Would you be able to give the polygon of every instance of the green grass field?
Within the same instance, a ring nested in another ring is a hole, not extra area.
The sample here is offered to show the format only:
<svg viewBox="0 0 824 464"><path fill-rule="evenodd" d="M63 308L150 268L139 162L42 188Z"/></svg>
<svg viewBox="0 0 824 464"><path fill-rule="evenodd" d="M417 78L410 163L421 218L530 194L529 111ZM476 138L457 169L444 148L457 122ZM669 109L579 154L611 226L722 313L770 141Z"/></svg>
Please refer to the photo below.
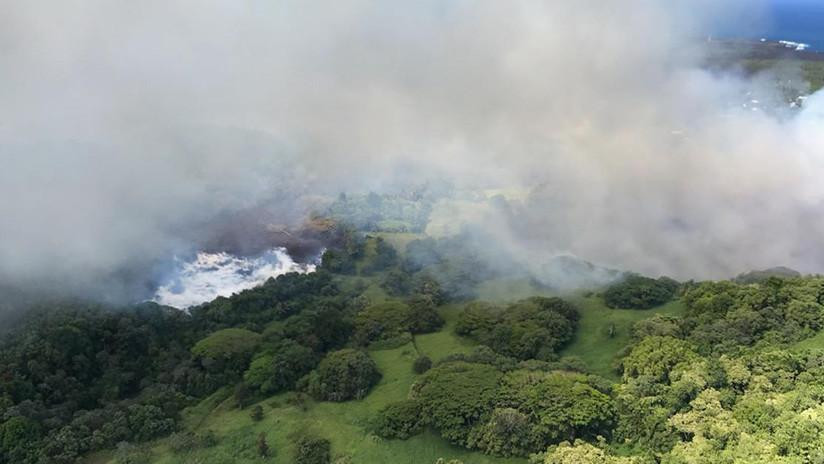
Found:
<svg viewBox="0 0 824 464"><path fill-rule="evenodd" d="M575 356L581 358L593 372L610 379L617 380L617 375L612 367L617 355L630 343L630 331L634 323L658 314L679 316L684 312L683 304L677 300L656 308L644 310L611 309L605 306L602 299L596 295L584 296L580 294L559 295L547 290L537 288L525 279L494 279L481 284L478 289L478 297L482 300L503 303L510 302L536 295L545 296L561 296L567 298L577 306L581 314L578 330L571 344L562 351L562 356ZM610 326L614 326L614 335L610 338L609 331Z"/></svg>
<svg viewBox="0 0 824 464"><path fill-rule="evenodd" d="M793 345L791 348L793 351L816 350L824 350L824 330L812 337L803 340Z"/></svg>
<svg viewBox="0 0 824 464"><path fill-rule="evenodd" d="M579 327L571 344L561 354L565 356L576 356L582 359L593 372L611 379L617 379L617 375L612 368L616 355L629 344L632 325L636 322L660 314L678 316L682 314L684 309L683 304L677 300L656 308L645 310L635 310L613 309L607 308L599 297L578 297L571 300L578 306L581 316ZM610 325L614 325L614 335L610 338L609 331Z"/></svg>
<svg viewBox="0 0 824 464"><path fill-rule="evenodd" d="M426 237L424 234L416 233L386 232L379 232L370 234L384 239L384 240L395 248L400 256L404 256L405 254L406 246L411 242L418 239L422 239Z"/></svg>
<svg viewBox="0 0 824 464"><path fill-rule="evenodd" d="M515 279L499 278L485 281L478 286L477 293L477 298L480 300L501 303L511 302L526 298L533 296L552 296L553 293L545 289L536 288L528 279Z"/></svg>
<svg viewBox="0 0 824 464"><path fill-rule="evenodd" d="M450 354L470 352L477 344L471 340L465 338L459 337L454 334L454 326L457 321L457 317L462 309L462 305L448 305L440 308L440 313L443 317L445 321L444 327L439 331L434 333L419 335L415 336L415 343L420 354L425 355L436 361Z"/></svg>

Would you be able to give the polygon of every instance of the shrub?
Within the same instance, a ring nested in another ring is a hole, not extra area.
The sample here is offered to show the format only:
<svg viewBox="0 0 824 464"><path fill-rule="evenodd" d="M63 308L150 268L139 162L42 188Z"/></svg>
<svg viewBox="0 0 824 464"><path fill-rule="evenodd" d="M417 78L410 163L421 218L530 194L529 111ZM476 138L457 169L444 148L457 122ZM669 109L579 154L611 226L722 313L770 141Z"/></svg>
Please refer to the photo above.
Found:
<svg viewBox="0 0 824 464"><path fill-rule="evenodd" d="M127 418L130 429L132 433L132 438L137 441L147 441L171 433L175 428L176 424L173 417L169 417L165 411L159 407L152 405L133 404L127 408Z"/></svg>
<svg viewBox="0 0 824 464"><path fill-rule="evenodd" d="M262 457L268 457L270 454L270 449L266 439L266 436L264 432L261 432L258 436L257 443L256 443L258 454Z"/></svg>
<svg viewBox="0 0 824 464"><path fill-rule="evenodd" d="M211 430L204 431L206 432L196 434L188 431L175 433L171 435L168 442L170 448L174 453L179 454L187 453L198 449L211 447L217 444L216 438Z"/></svg>
<svg viewBox="0 0 824 464"><path fill-rule="evenodd" d="M360 311L355 318L355 337L358 343L365 345L373 341L391 339L409 331L409 314L410 308L404 303L397 301L388 301L368 306Z"/></svg>
<svg viewBox="0 0 824 464"><path fill-rule="evenodd" d="M670 371L679 364L692 362L698 357L690 343L673 337L649 336L634 346L630 352L621 362L625 379L643 376L647 376L658 381L664 382L668 381Z"/></svg>
<svg viewBox="0 0 824 464"><path fill-rule="evenodd" d="M494 410L489 421L482 426L474 430L470 439L470 446L480 448L486 453L501 456L525 456L540 450L542 443L539 436L533 431L533 427L528 416L513 408L500 408Z"/></svg>
<svg viewBox="0 0 824 464"><path fill-rule="evenodd" d="M351 349L344 349L335 352L329 353L310 376L308 383L309 393L317 399L332 401L344 401L352 399L362 399L380 379L381 375L372 359L364 352Z"/></svg>
<svg viewBox="0 0 824 464"><path fill-rule="evenodd" d="M302 434L294 440L295 450L293 464L328 464L331 459L331 445L329 440L311 435Z"/></svg>
<svg viewBox="0 0 824 464"><path fill-rule="evenodd" d="M398 261L397 251L381 237L377 237L374 239L375 247L375 252L366 262L363 267L362 272L368 274L385 270L396 265Z"/></svg>
<svg viewBox="0 0 824 464"><path fill-rule="evenodd" d="M41 430L39 425L33 420L19 416L15 416L0 424L0 458L5 456L11 459L20 460L35 449L31 447L41 437Z"/></svg>
<svg viewBox="0 0 824 464"><path fill-rule="evenodd" d="M253 392L245 382L241 382L235 386L233 394L233 398L236 408L243 409L248 406L252 402L253 396Z"/></svg>
<svg viewBox="0 0 824 464"><path fill-rule="evenodd" d="M253 359L244 375L244 380L250 387L258 390L265 395L269 395L294 388L296 382L318 364L314 351L290 339L285 339L277 344L271 351L257 356Z"/></svg>
<svg viewBox="0 0 824 464"><path fill-rule="evenodd" d="M417 374L422 374L428 371L432 366L432 362L430 358L426 356L420 356L414 361L413 366L413 371Z"/></svg>
<svg viewBox="0 0 824 464"><path fill-rule="evenodd" d="M430 298L420 295L409 298L406 303L398 301L389 301L368 306L356 314L355 322L355 338L358 343L365 345L375 341L393 339L397 338L409 332L417 334L433 332L442 326L444 322Z"/></svg>
<svg viewBox="0 0 824 464"><path fill-rule="evenodd" d="M207 429L203 432L196 434L196 436L201 446L205 448L209 448L217 445L218 441L217 438L212 430Z"/></svg>
<svg viewBox="0 0 824 464"><path fill-rule="evenodd" d="M502 375L496 368L488 365L468 363L459 361L439 365L426 373L411 389L410 398L420 401L423 417L437 429L444 438L456 444L466 446L470 430L477 422L482 422L493 407L498 391L498 382Z"/></svg>
<svg viewBox="0 0 824 464"><path fill-rule="evenodd" d="M385 274L380 285L389 295L396 296L400 296L408 294L412 288L413 283L411 275L398 269L392 269Z"/></svg>
<svg viewBox="0 0 824 464"><path fill-rule="evenodd" d="M253 421L257 422L261 421L264 417L264 413L263 409L260 405L256 405L250 412L250 417Z"/></svg>
<svg viewBox="0 0 824 464"><path fill-rule="evenodd" d="M406 321L408 330L414 334L430 333L436 331L443 326L444 322L443 318L438 313L433 298L429 296L420 294L413 296L407 300L408 309Z"/></svg>
<svg viewBox="0 0 824 464"><path fill-rule="evenodd" d="M575 307L560 298L533 297L513 303L505 308L501 308L482 302L468 304L460 315L455 330L458 335L465 335L489 347L497 353L520 360L535 359L550 361L556 359L556 351L571 339L574 333L579 316Z"/></svg>
<svg viewBox="0 0 824 464"><path fill-rule="evenodd" d="M252 352L260 339L260 335L249 330L234 328L216 331L198 342L191 350L193 354L200 357L214 359L227 358L229 359L248 354Z"/></svg>
<svg viewBox="0 0 824 464"><path fill-rule="evenodd" d="M187 432L179 432L171 435L168 441L169 447L174 453L178 454L190 452L201 447L201 444L199 439L194 433L186 431Z"/></svg>
<svg viewBox="0 0 824 464"><path fill-rule="evenodd" d="M421 296L427 297L433 304L438 305L444 303L444 296L439 282L435 278L428 274L425 273L415 274L413 285L413 292Z"/></svg>
<svg viewBox="0 0 824 464"><path fill-rule="evenodd" d="M122 442L117 445L114 461L117 464L149 464L151 457L150 453L143 447L134 445L127 442Z"/></svg>
<svg viewBox="0 0 824 464"><path fill-rule="evenodd" d="M334 273L343 274L353 274L356 269L356 262L355 257L342 250L335 250L331 249L324 252L321 259L321 264L320 268Z"/></svg>
<svg viewBox="0 0 824 464"><path fill-rule="evenodd" d="M399 402L390 404L383 408L378 414L373 425L374 433L382 438L395 439L406 439L419 433L423 430L425 423L421 413L421 403L415 400L405 400Z"/></svg>

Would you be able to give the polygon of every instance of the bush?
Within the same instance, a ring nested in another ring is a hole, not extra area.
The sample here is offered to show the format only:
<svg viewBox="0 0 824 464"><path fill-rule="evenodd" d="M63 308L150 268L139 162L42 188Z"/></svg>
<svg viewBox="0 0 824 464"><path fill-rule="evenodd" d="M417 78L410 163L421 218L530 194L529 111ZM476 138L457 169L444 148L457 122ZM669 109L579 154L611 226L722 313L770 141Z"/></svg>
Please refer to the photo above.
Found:
<svg viewBox="0 0 824 464"><path fill-rule="evenodd" d="M671 337L663 336L648 336L632 348L628 355L621 360L621 365L625 379L646 376L661 382L668 382L670 371L680 363L691 363L699 357L689 342Z"/></svg>
<svg viewBox="0 0 824 464"><path fill-rule="evenodd" d="M407 295L413 287L412 276L398 269L392 269L385 274L380 285L390 296L400 296Z"/></svg>
<svg viewBox="0 0 824 464"><path fill-rule="evenodd" d="M356 269L356 258L342 250L337 250L329 249L322 255L320 268L333 273L344 274L353 274Z"/></svg>
<svg viewBox="0 0 824 464"><path fill-rule="evenodd" d="M207 429L207 430L196 435L202 447L207 448L216 446L218 442L217 438L212 430Z"/></svg>
<svg viewBox="0 0 824 464"><path fill-rule="evenodd" d="M413 366L413 371L417 374L422 374L428 371L432 366L432 362L430 358L426 356L420 356L414 361Z"/></svg>
<svg viewBox="0 0 824 464"><path fill-rule="evenodd" d="M539 436L533 431L533 427L528 416L513 408L500 408L494 410L489 421L473 431L470 441L470 445L481 449L488 454L507 457L514 456L526 456L541 449L542 443Z"/></svg>
<svg viewBox="0 0 824 464"><path fill-rule="evenodd" d="M458 335L468 336L489 347L497 353L520 360L535 359L550 361L557 358L556 352L573 337L579 316L575 307L560 298L533 297L510 304L505 309L481 302L468 304L459 316L455 330Z"/></svg>
<svg viewBox="0 0 824 464"><path fill-rule="evenodd" d="M435 305L439 305L444 303L444 296L439 282L429 274L423 273L415 275L413 286L413 293L427 298Z"/></svg>
<svg viewBox="0 0 824 464"><path fill-rule="evenodd" d="M205 338L199 341L191 350L193 354L202 358L219 359L223 358L230 359L249 354L253 351L260 339L260 335L245 329L232 328L217 331Z"/></svg>
<svg viewBox="0 0 824 464"><path fill-rule="evenodd" d="M245 382L241 382L235 386L233 394L233 398L236 408L243 409L252 403L253 396L253 392Z"/></svg>
<svg viewBox="0 0 824 464"><path fill-rule="evenodd" d="M204 432L196 434L188 431L175 433L171 435L168 442L170 448L174 453L179 454L187 453L198 449L211 447L217 445L217 440L214 434L210 429Z"/></svg>
<svg viewBox="0 0 824 464"><path fill-rule="evenodd" d="M406 322L409 331L416 334L430 333L436 331L442 327L444 323L443 319L437 311L433 298L426 295L415 295L407 300L408 310Z"/></svg>
<svg viewBox="0 0 824 464"><path fill-rule="evenodd" d="M362 268L362 272L366 274L371 274L375 272L379 272L395 266L398 262L397 251L381 237L374 238L375 248L375 254L369 258Z"/></svg>
<svg viewBox="0 0 824 464"><path fill-rule="evenodd" d="M318 364L314 351L290 339L284 339L268 352L258 355L253 359L244 375L244 380L250 387L258 390L265 395L269 395L294 388L296 382Z"/></svg>
<svg viewBox="0 0 824 464"><path fill-rule="evenodd" d="M634 309L649 309L663 304L671 300L675 295L680 284L672 279L665 277L654 279L633 274L612 285L605 291L603 296L605 304L611 308Z"/></svg>
<svg viewBox="0 0 824 464"><path fill-rule="evenodd" d="M270 453L270 449L264 432L261 432L258 436L256 444L257 449L259 456L264 457L264 458L269 457Z"/></svg>
<svg viewBox="0 0 824 464"><path fill-rule="evenodd" d="M264 417L264 413L263 409L260 405L256 405L250 412L250 417L253 421L257 422L261 421Z"/></svg>
<svg viewBox="0 0 824 464"><path fill-rule="evenodd" d="M19 416L15 416L0 424L0 458L7 457L16 460L22 460L25 456L30 454L36 450L31 446L40 438L41 434L40 426L35 421Z"/></svg>
<svg viewBox="0 0 824 464"><path fill-rule="evenodd" d="M364 352L351 349L344 349L335 352L329 353L309 377L308 386L309 393L317 399L332 401L344 401L352 399L362 399L380 379L381 375L372 359Z"/></svg>
<svg viewBox="0 0 824 464"><path fill-rule="evenodd" d="M382 438L393 439L407 439L412 436L416 435L422 431L425 423L421 413L421 403L415 400L406 400L390 404L383 408L378 414L373 426L374 433Z"/></svg>
<svg viewBox="0 0 824 464"><path fill-rule="evenodd" d="M355 318L355 339L360 344L366 345L373 341L391 339L409 331L409 316L410 308L404 303L397 301L388 301L368 306L360 311Z"/></svg>
<svg viewBox="0 0 824 464"><path fill-rule="evenodd" d="M152 405L133 404L127 408L127 415L129 427L132 433L132 438L137 441L147 441L171 433L176 428L176 423L174 418L168 416L166 412L159 407Z"/></svg>
<svg viewBox="0 0 824 464"><path fill-rule="evenodd" d="M414 334L429 333L437 330L443 325L443 321L430 297L417 295L408 299L406 303L398 301L389 301L368 306L360 311L355 317L355 339L358 344L366 345L376 341L395 339L410 332Z"/></svg>
<svg viewBox="0 0 824 464"><path fill-rule="evenodd" d="M328 464L331 459L331 445L329 440L311 435L302 434L294 440L295 447L294 464Z"/></svg>
<svg viewBox="0 0 824 464"><path fill-rule="evenodd" d="M149 464L151 461L151 454L143 447L134 445L127 442L122 442L117 445L114 461L117 464Z"/></svg>
<svg viewBox="0 0 824 464"><path fill-rule="evenodd" d="M477 423L482 422L491 411L498 393L498 383L502 373L492 366L458 361L439 365L426 373L411 389L410 398L420 401L423 417L440 432L443 437L455 444L466 446L469 432Z"/></svg>

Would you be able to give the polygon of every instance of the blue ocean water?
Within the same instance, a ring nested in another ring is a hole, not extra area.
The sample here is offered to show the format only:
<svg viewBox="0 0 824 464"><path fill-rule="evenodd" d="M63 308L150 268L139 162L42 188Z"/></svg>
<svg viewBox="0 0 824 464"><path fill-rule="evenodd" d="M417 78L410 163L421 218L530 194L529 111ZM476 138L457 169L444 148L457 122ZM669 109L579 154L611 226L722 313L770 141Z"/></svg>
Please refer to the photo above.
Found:
<svg viewBox="0 0 824 464"><path fill-rule="evenodd" d="M765 38L772 40L787 40L809 44L811 49L824 52L824 0L770 0L765 24L765 30L761 35Z"/></svg>
<svg viewBox="0 0 824 464"><path fill-rule="evenodd" d="M725 38L740 38L756 40L763 38L773 41L784 40L809 44L811 50L824 52L824 0L753 0L752 4L743 3L738 8L728 11L726 16L716 18L709 26L711 36Z"/></svg>

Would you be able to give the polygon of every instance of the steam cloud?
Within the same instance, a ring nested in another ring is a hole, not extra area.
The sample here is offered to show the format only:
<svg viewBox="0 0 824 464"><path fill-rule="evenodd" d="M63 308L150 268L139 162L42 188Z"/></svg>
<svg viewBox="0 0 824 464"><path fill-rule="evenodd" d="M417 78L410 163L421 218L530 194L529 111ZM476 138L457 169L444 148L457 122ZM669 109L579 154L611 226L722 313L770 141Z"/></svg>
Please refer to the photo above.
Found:
<svg viewBox="0 0 824 464"><path fill-rule="evenodd" d="M300 220L319 195L380 189L427 176L449 178L462 189L517 189L525 194L460 216L487 228L495 244L539 268L546 257L568 252L608 266L679 277L723 277L746 269L784 264L806 271L824 271L824 182L824 95L811 96L802 111L790 116L740 108L747 91L777 98L763 82L701 70L702 35L709 24L760 11L757 2L627 0L396 2L118 1L0 2L0 282L88 292L112 299L135 294L134 282L163 272L164 257L195 251L208 240L214 218L257 207L282 224ZM451 210L461 205L444 203L436 208L432 228Z"/></svg>
<svg viewBox="0 0 824 464"><path fill-rule="evenodd" d="M300 265L294 262L284 248L274 248L255 258L241 258L224 252L218 253L198 253L195 261L178 263L179 269L173 281L159 287L154 299L159 303L180 308L185 308L212 300L219 296L227 296L245 289L263 284L266 280L290 272L314 272L315 265Z"/></svg>

